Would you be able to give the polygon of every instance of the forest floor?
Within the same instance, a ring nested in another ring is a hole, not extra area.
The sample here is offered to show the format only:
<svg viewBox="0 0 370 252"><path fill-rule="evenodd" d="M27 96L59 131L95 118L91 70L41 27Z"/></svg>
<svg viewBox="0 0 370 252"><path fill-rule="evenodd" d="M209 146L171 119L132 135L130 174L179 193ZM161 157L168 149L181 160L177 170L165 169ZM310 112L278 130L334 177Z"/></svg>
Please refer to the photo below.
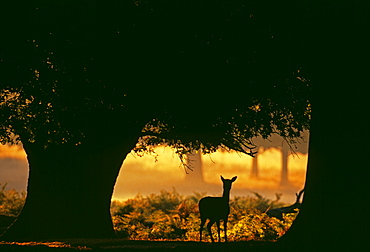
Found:
<svg viewBox="0 0 370 252"><path fill-rule="evenodd" d="M247 242L211 243L188 241L146 241L115 239L107 239L81 240L76 239L72 240L68 240L49 242L0 242L0 252L11 251L81 251L107 251L111 252L120 251L138 251L159 251L164 252L168 251L175 252L191 251L194 252L198 251L207 252L243 251L254 252L280 251L276 243L270 242L255 242L251 241Z"/></svg>

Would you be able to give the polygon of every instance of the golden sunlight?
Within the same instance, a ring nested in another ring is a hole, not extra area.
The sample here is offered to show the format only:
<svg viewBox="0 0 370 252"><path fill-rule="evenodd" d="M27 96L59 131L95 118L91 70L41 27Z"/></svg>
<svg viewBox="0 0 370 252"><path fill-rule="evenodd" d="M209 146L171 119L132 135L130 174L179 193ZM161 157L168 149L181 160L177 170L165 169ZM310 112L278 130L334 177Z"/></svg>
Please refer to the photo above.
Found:
<svg viewBox="0 0 370 252"><path fill-rule="evenodd" d="M214 153L205 155L201 155L190 163L193 170L185 170L174 150L168 147L161 146L155 149L158 161L155 163L155 157L148 155L142 157L138 157L133 154L128 155L123 165L115 187L113 199L121 200L133 197L139 192L144 195L162 190L176 190L182 194L188 195L194 192L205 192L216 195L220 193L222 189L220 179L220 174L226 178L230 178L234 176L238 176L238 180L233 186L232 195L246 195L256 192L262 193L266 196L274 198L276 193L283 193L282 199L289 202L295 199L295 193L303 188L305 180L305 174L308 155L298 152L295 154L288 154L286 163L287 163L286 183L282 183L283 153L280 148L260 148L255 159L247 155L233 151L226 151L220 150ZM257 162L258 177L254 177L252 173L253 162Z"/></svg>
<svg viewBox="0 0 370 252"><path fill-rule="evenodd" d="M3 158L10 158L23 160L26 159L26 154L23 149L20 145L4 145L0 144L0 159Z"/></svg>
<svg viewBox="0 0 370 252"><path fill-rule="evenodd" d="M226 178L238 176L238 181L233 184L232 195L244 196L256 192L273 199L276 193L283 193L282 201L289 202L295 200L295 193L302 189L304 185L308 154L298 152L294 154L284 151L278 146L264 148L260 147L255 158L233 151L220 150L214 153L205 155L193 155L194 161L189 163L193 170L185 169L175 151L169 147L161 146L155 148L156 156L146 155L140 157L132 153L128 155L123 164L117 180L113 196L113 200L122 200L133 197L138 193L145 195L165 190L171 191L175 189L181 194L190 195L196 192L202 192L212 195L219 195L222 191L220 175ZM28 171L26 155L22 147L17 145L0 145L0 184L8 183L8 186L20 190L25 190L27 181ZM283 184L283 153L287 153L285 182Z"/></svg>
<svg viewBox="0 0 370 252"><path fill-rule="evenodd" d="M266 149L260 148L259 152L254 159L247 155L235 152L231 152L219 151L203 158L204 176L206 182L211 183L219 183L219 175L222 174L227 177L238 176L238 183L235 183L235 188L248 188L252 190L269 189L279 191L282 187L280 179L281 179L282 165L282 153L280 149L276 148L272 148ZM283 187L299 188L303 188L308 154L297 153L288 155L288 184ZM253 161L258 162L258 177L253 177L252 171Z"/></svg>

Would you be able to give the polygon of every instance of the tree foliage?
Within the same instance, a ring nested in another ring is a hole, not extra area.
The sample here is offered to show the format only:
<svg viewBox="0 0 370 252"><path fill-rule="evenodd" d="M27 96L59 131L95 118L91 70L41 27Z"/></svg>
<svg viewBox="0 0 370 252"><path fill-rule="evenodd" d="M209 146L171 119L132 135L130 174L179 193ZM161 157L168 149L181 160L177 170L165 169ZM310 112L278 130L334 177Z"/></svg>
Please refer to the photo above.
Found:
<svg viewBox="0 0 370 252"><path fill-rule="evenodd" d="M164 143L175 148L180 155L199 149L206 153L212 152L221 146L253 155L251 138L260 135L266 138L275 132L292 142L309 125L310 113L310 84L300 63L296 27L288 20L296 14L291 7L272 2L262 7L259 1L230 0L226 1L92 1L44 1L38 0L11 7L1 13L2 21L10 18L14 21L7 27L2 27L9 35L2 43L0 54L0 106L1 112L0 139L2 143L9 142L37 143L41 146L89 144L93 141L105 144L111 142L111 135L120 140L128 132L140 139L135 150L139 152L150 151L150 146Z"/></svg>

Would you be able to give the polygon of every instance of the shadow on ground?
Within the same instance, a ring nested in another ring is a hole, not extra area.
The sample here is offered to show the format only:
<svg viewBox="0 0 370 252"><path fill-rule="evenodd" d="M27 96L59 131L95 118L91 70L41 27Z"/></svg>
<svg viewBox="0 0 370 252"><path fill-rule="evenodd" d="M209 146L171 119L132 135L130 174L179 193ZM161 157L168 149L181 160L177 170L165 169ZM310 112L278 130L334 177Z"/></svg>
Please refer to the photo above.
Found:
<svg viewBox="0 0 370 252"><path fill-rule="evenodd" d="M181 241L137 241L117 239L78 240L77 238L73 240L68 240L49 242L45 241L41 242L0 242L0 251L52 251L50 250L63 251L131 251L193 251L211 252L240 251L257 252L278 251L276 243L268 242L240 242L218 243L213 244L209 243L202 243L190 241L189 242Z"/></svg>

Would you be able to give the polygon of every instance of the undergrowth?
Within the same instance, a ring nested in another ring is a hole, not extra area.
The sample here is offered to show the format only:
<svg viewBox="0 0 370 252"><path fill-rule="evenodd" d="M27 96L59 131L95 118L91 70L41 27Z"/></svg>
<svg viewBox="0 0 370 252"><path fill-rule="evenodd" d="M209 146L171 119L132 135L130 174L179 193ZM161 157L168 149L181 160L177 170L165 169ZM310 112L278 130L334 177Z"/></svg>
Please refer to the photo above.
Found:
<svg viewBox="0 0 370 252"><path fill-rule="evenodd" d="M186 196L180 195L175 189L171 192L162 190L159 194L151 194L147 196L143 196L139 194L135 197L122 202L117 201L113 201L111 210L114 225L117 235L123 238L138 240L176 240L199 241L199 229L200 221L198 207L198 202L205 194L194 193L194 195ZM288 230L295 218L296 214L288 214L284 216L284 221L269 217L264 213L270 208L276 208L281 207L285 204L279 202L280 195L276 195L276 200L267 199L255 192L254 196L235 197L230 200L230 213L228 221L228 228L227 232L229 241L246 241L250 240L263 241L275 241L284 234ZM216 227L214 226L212 232L216 240ZM223 237L223 231L220 236ZM209 236L205 236L210 240Z"/></svg>
<svg viewBox="0 0 370 252"><path fill-rule="evenodd" d="M133 198L123 201L113 201L111 205L111 212L114 228L118 237L134 240L169 240L198 241L200 221L198 207L198 202L205 194L198 193L188 196L180 195L175 189L172 191L162 191L145 196L139 194ZM297 214L286 214L283 221L273 218L268 217L265 212L269 209L282 207L284 204L279 201L281 195L277 194L275 200L268 199L255 192L253 196L236 196L230 200L230 210L227 233L229 241L247 241L251 240L260 241L275 241L280 237L285 234L290 227ZM16 217L20 212L24 204L26 193L13 190L5 190L6 185L0 185L0 215ZM214 225L212 232L216 240L217 229ZM205 235L205 240L211 241L209 235ZM222 239L224 235L222 231L221 235Z"/></svg>

